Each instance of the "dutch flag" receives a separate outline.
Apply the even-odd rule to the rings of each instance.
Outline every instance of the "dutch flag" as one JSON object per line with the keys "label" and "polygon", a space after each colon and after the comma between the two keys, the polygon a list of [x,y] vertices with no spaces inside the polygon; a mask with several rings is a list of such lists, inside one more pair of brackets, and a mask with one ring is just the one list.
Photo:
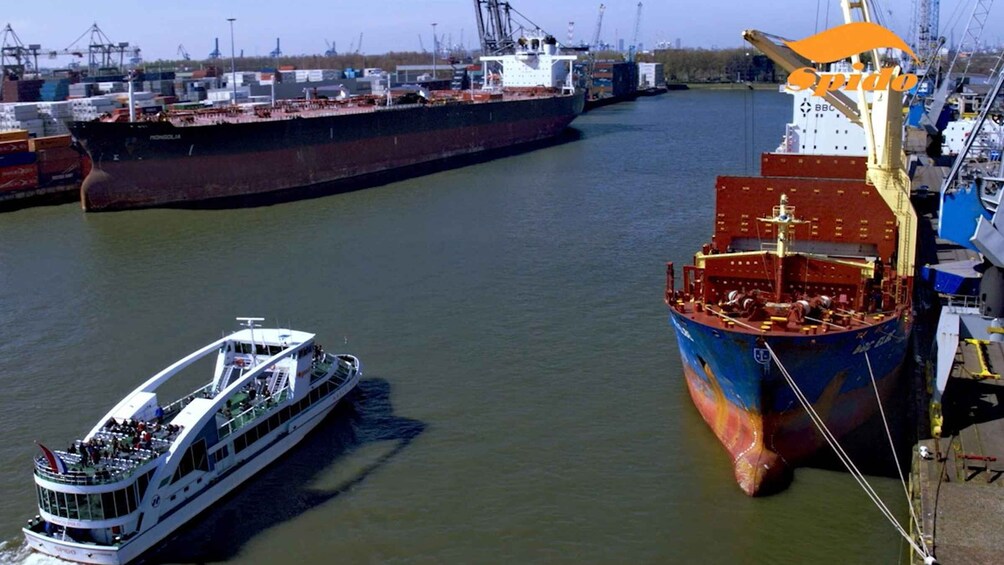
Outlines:
{"label": "dutch flag", "polygon": [[48,462],[50,469],[54,472],[61,474],[67,473],[68,468],[65,462],[55,453],[41,444],[37,443],[38,447],[40,448]]}

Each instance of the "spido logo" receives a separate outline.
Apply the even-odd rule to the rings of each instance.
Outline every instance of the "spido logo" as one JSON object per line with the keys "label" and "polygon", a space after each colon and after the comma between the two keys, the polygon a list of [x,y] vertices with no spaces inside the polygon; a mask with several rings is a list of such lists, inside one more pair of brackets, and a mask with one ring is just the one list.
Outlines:
{"label": "spido logo", "polygon": [[[908,54],[916,61],[917,57],[906,43],[891,31],[877,24],[865,22],[854,22],[835,27],[798,41],[784,42],[791,50],[816,63],[830,63],[847,58],[855,54],[879,48],[896,48]],[[853,63],[852,68],[858,72],[848,76],[840,72],[817,74],[812,68],[804,67],[795,70],[789,76],[787,86],[797,91],[812,89],[813,94],[820,96],[839,89],[856,90],[860,87],[867,91],[885,90],[890,87],[895,91],[904,92],[916,86],[920,79],[915,74],[909,73],[893,76],[893,67],[882,68],[878,73],[861,74],[865,66],[861,63]]]}

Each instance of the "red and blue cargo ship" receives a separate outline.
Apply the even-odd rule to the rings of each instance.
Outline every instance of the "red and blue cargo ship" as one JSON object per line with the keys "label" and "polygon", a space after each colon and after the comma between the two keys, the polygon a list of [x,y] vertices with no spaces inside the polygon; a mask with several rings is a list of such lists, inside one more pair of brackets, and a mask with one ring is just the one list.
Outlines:
{"label": "red and blue cargo ship", "polygon": [[883,401],[889,401],[906,355],[911,327],[912,272],[896,272],[901,223],[875,186],[866,183],[866,157],[768,154],[761,156],[761,176],[720,176],[717,180],[714,236],[683,270],[682,288],[676,288],[673,264],[667,264],[666,300],[680,350],[685,380],[695,406],[733,459],[735,477],[742,490],[751,496],[770,494],[788,487],[793,469],[825,445],[825,439],[796,395],[802,395],[837,440],[861,425],[877,412],[876,387]]}

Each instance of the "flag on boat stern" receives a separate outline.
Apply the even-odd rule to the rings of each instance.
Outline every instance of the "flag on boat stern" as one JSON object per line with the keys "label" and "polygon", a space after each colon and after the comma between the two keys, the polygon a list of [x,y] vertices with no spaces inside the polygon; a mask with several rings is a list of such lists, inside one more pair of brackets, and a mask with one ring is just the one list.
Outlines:
{"label": "flag on boat stern", "polygon": [[41,444],[37,443],[38,447],[40,448],[48,462],[50,469],[54,472],[61,474],[67,473],[68,468],[65,462],[55,453]]}

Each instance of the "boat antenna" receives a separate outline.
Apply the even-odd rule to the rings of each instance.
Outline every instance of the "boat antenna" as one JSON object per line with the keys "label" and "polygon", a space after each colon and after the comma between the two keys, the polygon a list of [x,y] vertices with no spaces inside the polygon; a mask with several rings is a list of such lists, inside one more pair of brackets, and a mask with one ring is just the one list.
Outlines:
{"label": "boat antenna", "polygon": [[254,350],[256,346],[254,338],[253,329],[256,327],[261,327],[261,325],[254,323],[264,321],[264,318],[258,317],[237,317],[236,320],[242,322],[241,327],[247,327],[250,331],[250,341],[252,346],[251,363],[252,366],[256,365],[256,355]]}

